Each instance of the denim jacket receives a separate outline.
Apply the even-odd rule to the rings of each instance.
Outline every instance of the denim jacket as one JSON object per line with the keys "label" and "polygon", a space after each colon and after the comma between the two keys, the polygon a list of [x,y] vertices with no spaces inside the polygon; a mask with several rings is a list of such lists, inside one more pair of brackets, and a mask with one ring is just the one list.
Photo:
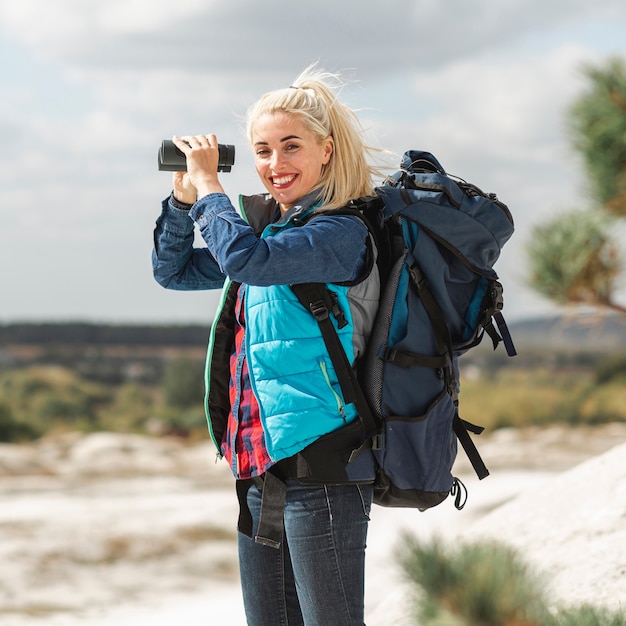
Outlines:
{"label": "denim jacket", "polygon": [[[169,289],[187,290],[220,289],[227,275],[233,281],[259,286],[314,282],[349,282],[357,279],[365,266],[365,247],[363,243],[368,236],[366,227],[357,219],[349,216],[316,217],[316,229],[301,228],[267,239],[258,238],[264,224],[256,230],[237,213],[225,194],[211,194],[202,198],[189,211],[177,207],[170,197],[164,200],[154,233],[153,272],[156,282]],[[194,248],[194,221],[208,247]],[[295,206],[282,219],[303,207]]]}

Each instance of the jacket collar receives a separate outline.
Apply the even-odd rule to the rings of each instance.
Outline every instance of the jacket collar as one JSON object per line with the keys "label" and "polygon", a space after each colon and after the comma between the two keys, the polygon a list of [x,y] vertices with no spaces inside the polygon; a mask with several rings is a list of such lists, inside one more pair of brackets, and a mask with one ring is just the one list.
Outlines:
{"label": "jacket collar", "polygon": [[274,223],[278,225],[282,225],[291,222],[296,222],[314,209],[319,202],[319,190],[314,190],[301,199],[285,213],[281,214],[278,204],[269,194],[261,194],[250,196],[240,196],[240,205],[244,219],[251,225],[257,235],[260,235],[268,225]]}

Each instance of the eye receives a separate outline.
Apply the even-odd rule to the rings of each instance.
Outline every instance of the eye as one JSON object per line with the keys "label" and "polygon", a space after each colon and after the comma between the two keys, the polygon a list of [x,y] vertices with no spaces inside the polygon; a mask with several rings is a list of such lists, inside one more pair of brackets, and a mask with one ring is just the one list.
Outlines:
{"label": "eye", "polygon": [[266,156],[270,153],[269,149],[265,148],[258,148],[255,153],[257,157],[258,156],[261,157]]}
{"label": "eye", "polygon": [[299,144],[292,143],[285,145],[285,149],[288,151],[293,151],[298,149],[299,148]]}

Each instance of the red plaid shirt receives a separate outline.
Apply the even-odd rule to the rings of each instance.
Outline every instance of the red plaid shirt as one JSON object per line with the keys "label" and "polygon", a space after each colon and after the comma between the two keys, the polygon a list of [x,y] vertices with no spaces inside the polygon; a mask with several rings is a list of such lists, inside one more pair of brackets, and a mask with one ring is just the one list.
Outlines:
{"label": "red plaid shirt", "polygon": [[229,389],[231,409],[226,430],[222,444],[222,453],[240,480],[262,475],[273,463],[268,454],[265,442],[265,437],[260,418],[258,402],[252,391],[245,348],[245,321],[243,301],[244,289],[240,286],[236,304],[234,343],[230,359],[230,378]]}

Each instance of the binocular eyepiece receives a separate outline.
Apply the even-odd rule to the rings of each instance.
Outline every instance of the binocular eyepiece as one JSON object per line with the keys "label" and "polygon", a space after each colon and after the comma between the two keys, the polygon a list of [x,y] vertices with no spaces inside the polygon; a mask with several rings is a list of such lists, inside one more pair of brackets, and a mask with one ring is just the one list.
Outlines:
{"label": "binocular eyepiece", "polygon": [[[172,140],[163,140],[158,155],[158,167],[159,171],[187,171],[186,158],[183,152],[178,149]],[[218,172],[230,172],[235,159],[235,146],[218,144],[219,157],[218,160]]]}

